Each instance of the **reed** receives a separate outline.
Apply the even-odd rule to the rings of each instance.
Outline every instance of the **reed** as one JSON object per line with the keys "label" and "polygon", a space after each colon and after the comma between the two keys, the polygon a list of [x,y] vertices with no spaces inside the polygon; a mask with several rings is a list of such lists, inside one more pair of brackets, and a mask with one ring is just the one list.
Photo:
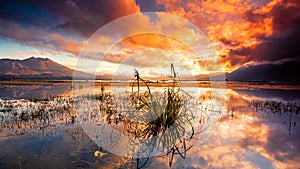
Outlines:
{"label": "reed", "polygon": [[[147,146],[149,147],[142,151],[152,151],[156,147],[160,147],[167,152],[166,154],[169,158],[169,167],[171,165],[175,154],[178,154],[185,159],[186,153],[191,147],[186,145],[187,140],[193,139],[193,132],[187,132],[193,130],[192,119],[194,118],[191,112],[189,103],[192,98],[189,94],[174,85],[161,92],[152,92],[145,80],[141,78],[137,70],[135,70],[135,82],[137,82],[137,91],[133,91],[134,87],[132,85],[132,93],[130,96],[131,103],[134,108],[131,112],[138,119],[144,119],[144,122],[138,122],[126,121],[126,130],[134,137],[144,139]],[[139,87],[141,82],[147,89],[147,91],[141,91]],[[172,83],[176,83],[175,78]],[[139,164],[139,159],[136,160]]]}

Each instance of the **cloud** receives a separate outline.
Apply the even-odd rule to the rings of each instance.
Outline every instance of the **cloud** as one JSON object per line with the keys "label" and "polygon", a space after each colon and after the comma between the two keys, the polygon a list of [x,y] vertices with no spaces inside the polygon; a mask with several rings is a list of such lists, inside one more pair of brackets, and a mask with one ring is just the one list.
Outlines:
{"label": "cloud", "polygon": [[[297,44],[300,44],[300,39],[298,38],[300,35],[300,13],[296,11],[296,8],[299,9],[300,5],[299,1],[284,1],[276,5],[274,5],[272,9],[269,9],[270,13],[265,14],[265,13],[255,15],[251,14],[249,15],[254,15],[248,20],[252,22],[260,19],[264,17],[272,17],[272,34],[268,36],[262,36],[259,38],[261,42],[251,47],[246,47],[235,49],[230,51],[229,56],[230,54],[232,64],[238,64],[238,61],[233,59],[236,57],[244,56],[244,62],[275,62],[282,61],[282,62],[294,60],[298,60],[299,62],[300,56],[299,54],[300,50]],[[239,61],[243,61],[242,59]]]}
{"label": "cloud", "polygon": [[7,38],[12,39],[22,44],[30,46],[33,46],[41,50],[56,52],[66,52],[71,54],[75,56],[77,56],[77,55],[81,49],[81,47],[87,42],[83,41],[79,41],[71,38],[67,38],[59,34],[47,32],[46,30],[31,28],[24,28],[17,24],[13,23],[14,24],[9,24],[4,27],[0,27],[0,36],[4,38]]}
{"label": "cloud", "polygon": [[237,0],[223,1],[212,1],[197,0],[183,1],[158,0],[158,3],[163,4],[166,8],[167,12],[187,19],[196,25],[206,33],[209,38],[213,41],[220,56],[220,59],[227,68],[227,70],[231,71],[237,68],[253,61],[269,61],[292,57],[296,57],[296,54],[300,51],[295,47],[299,42],[296,37],[299,37],[299,23],[296,22],[300,15],[299,10],[300,6],[300,2],[296,0],[273,0],[267,3],[263,3],[246,0],[246,1]]}
{"label": "cloud", "polygon": [[300,1],[296,0],[282,0],[282,2],[275,6],[274,6],[270,12],[271,17],[272,15],[273,21],[273,30],[275,33],[278,32],[284,31],[288,29],[290,29],[291,26],[294,26],[295,22],[298,22],[297,28],[299,29],[299,24],[300,10],[299,12],[300,5]]}
{"label": "cloud", "polygon": [[117,63],[121,65],[129,65],[133,67],[147,68],[152,67],[150,68],[169,67],[171,63],[177,61],[173,58],[173,54],[166,50],[158,49],[159,48],[140,49],[132,51],[130,51],[126,48],[120,48],[120,46],[115,46],[114,48],[107,53],[103,59],[104,60],[113,63]]}
{"label": "cloud", "polygon": [[141,12],[151,12],[164,11],[166,10],[164,6],[165,5],[159,4],[156,2],[158,0],[136,0],[137,5],[139,5],[141,10]]}
{"label": "cloud", "polygon": [[284,59],[294,59],[299,60],[300,56],[299,54],[300,50],[297,44],[300,44],[300,39],[298,38],[300,35],[300,14],[299,10],[300,6],[300,1],[290,0],[291,1],[284,0],[278,5],[273,7],[271,11],[272,18],[273,24],[273,32],[274,32],[271,36],[264,38],[262,43],[256,46],[256,47],[250,54],[252,59],[256,61],[276,61]]}
{"label": "cloud", "polygon": [[55,34],[49,34],[49,41],[51,41],[51,44],[54,45],[57,50],[64,51],[76,55],[80,52],[83,45],[86,44],[86,41],[79,42],[73,39],[67,39],[62,36],[62,35],[53,33]]}
{"label": "cloud", "polygon": [[[206,66],[215,70],[219,70],[220,64],[215,64],[219,61],[214,57],[216,56],[211,45],[210,45],[209,40],[194,27],[182,21],[176,17],[172,17],[158,13],[154,17],[151,15],[139,15],[136,17],[127,17],[119,22],[112,22],[108,29],[105,27],[106,32],[98,36],[98,33],[86,46],[82,56],[94,59],[102,59],[101,56],[106,55],[103,60],[115,63],[120,63],[138,67],[165,67],[169,70],[170,63],[179,63],[176,66],[190,72],[191,71],[199,73],[208,73],[203,70],[201,64],[198,62],[200,59],[210,61]],[[112,44],[113,48],[110,50],[110,46],[105,45],[101,42],[112,43],[113,40],[119,40],[121,37],[126,37],[119,42],[115,42],[118,44]],[[103,38],[106,34],[109,38]],[[197,49],[197,53],[193,51]]]}
{"label": "cloud", "polygon": [[[54,50],[66,52],[73,56],[77,56],[86,39],[102,26],[115,19],[131,14],[148,11],[164,11],[186,19],[194,24],[201,29],[205,33],[215,46],[219,55],[219,58],[226,67],[226,71],[231,71],[241,66],[259,62],[266,62],[285,60],[298,60],[299,49],[297,48],[299,33],[300,1],[296,0],[273,0],[269,2],[261,2],[249,0],[229,0],[225,1],[221,0],[185,0],[181,1],[165,0],[102,0],[104,1],[92,0],[87,3],[85,0],[43,1],[37,1],[29,0],[25,2],[18,0],[12,0],[8,2],[1,2],[2,11],[0,17],[0,37],[13,39],[22,44],[36,47],[43,50]],[[127,34],[133,33],[145,29],[151,29],[154,27],[147,27],[150,21],[156,20],[160,30],[167,33],[176,33],[186,40],[192,41],[199,38],[197,34],[192,34],[193,30],[188,28],[184,25],[177,24],[174,20],[159,22],[160,17],[158,14],[156,18],[150,18],[145,15],[143,18],[115,25],[118,29],[122,30]],[[135,50],[141,50],[145,48],[154,48],[168,50],[175,50],[171,46],[181,46],[176,44],[171,44],[169,40],[159,37],[145,35],[141,36],[133,36],[122,42],[122,47],[127,48],[127,52],[132,48],[131,53]],[[109,34],[101,38],[114,37],[118,37],[113,30]],[[116,56],[111,58],[121,58],[120,54],[116,54]],[[181,51],[185,50],[183,46]]]}
{"label": "cloud", "polygon": [[[25,29],[18,24],[16,23],[8,23],[10,24],[5,24],[5,26],[0,27],[0,36],[4,37],[5,38],[9,38],[17,40],[17,41],[31,43],[37,41],[42,41],[47,39],[43,38],[46,32],[42,30],[38,29]],[[5,23],[5,21],[3,20],[1,21]]]}
{"label": "cloud", "polygon": [[[61,31],[68,34],[77,34],[84,37],[88,37],[102,26],[111,21],[120,17],[131,14],[140,12],[140,8],[136,4],[134,0],[116,0],[112,1],[102,0],[91,0],[87,3],[86,1],[82,0],[72,0],[54,1],[50,0],[38,1],[29,0],[25,2],[21,0],[12,0],[8,2],[1,2],[1,6],[3,6],[3,10],[1,12],[1,18],[15,23],[22,24],[30,26],[39,27],[50,29],[57,31]],[[27,12],[30,10],[32,12]]]}
{"label": "cloud", "polygon": [[66,30],[64,31],[73,31],[77,32],[81,35],[88,37],[97,30],[107,23],[111,21],[127,15],[136,13],[140,12],[139,6],[135,4],[134,0],[124,0],[106,1],[102,1],[92,0],[88,2],[81,0],[74,1],[66,1],[60,5],[56,4],[51,6],[50,8],[53,13],[59,17],[62,23],[55,28]]}
{"label": "cloud", "polygon": [[123,16],[135,13],[140,12],[139,6],[137,6],[133,0],[98,1],[96,0],[92,0],[88,2],[81,0],[75,0],[53,1],[47,0],[43,1],[37,1],[29,0],[25,2],[18,0],[13,0],[9,2],[1,2],[2,12],[1,10],[0,21],[1,25],[0,30],[0,37],[11,39],[18,43],[34,47],[40,50],[55,52],[64,52],[68,53],[72,56],[77,56],[88,37],[106,23]]}
{"label": "cloud", "polygon": [[300,41],[299,36],[300,38],[300,29],[294,29],[296,30],[291,30],[284,32],[287,34],[282,34],[278,36],[272,36],[265,39],[265,41],[258,45],[250,53],[251,59],[254,61],[276,61],[284,59],[289,59],[300,60],[300,51],[299,47]]}

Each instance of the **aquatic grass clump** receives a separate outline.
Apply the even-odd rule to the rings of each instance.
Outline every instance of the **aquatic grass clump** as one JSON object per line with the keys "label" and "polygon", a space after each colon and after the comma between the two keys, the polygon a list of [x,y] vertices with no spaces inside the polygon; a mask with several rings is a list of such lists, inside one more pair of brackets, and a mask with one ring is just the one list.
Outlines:
{"label": "aquatic grass clump", "polygon": [[138,125],[146,125],[139,133],[138,137],[148,138],[152,136],[157,136],[160,132],[164,132],[168,129],[183,115],[187,115],[188,110],[186,106],[191,97],[187,95],[180,90],[168,88],[164,92],[152,94],[151,99],[144,96],[149,94],[145,92],[145,95],[141,95],[134,101],[140,103],[136,108],[137,115],[141,115],[140,111],[144,112],[140,118],[147,119],[144,121],[148,121],[148,123],[140,124]]}
{"label": "aquatic grass clump", "polygon": [[[171,166],[174,154],[178,154],[183,158],[185,158],[186,153],[191,147],[186,144],[187,141],[193,139],[194,131],[192,122],[194,118],[191,107],[195,106],[190,103],[192,98],[189,94],[174,85],[171,87],[159,92],[153,92],[145,81],[140,77],[138,72],[135,70],[136,83],[137,87],[137,91],[133,91],[133,85],[132,88],[132,93],[130,96],[130,101],[133,109],[127,113],[131,113],[130,117],[134,117],[136,121],[128,120],[125,122],[125,126],[128,133],[137,138],[140,138],[146,147],[140,150],[140,153],[150,153],[156,149],[160,149],[163,153],[166,149],[166,154],[169,158],[169,165]],[[147,89],[147,91],[141,91],[139,87],[141,82]],[[173,79],[174,84],[177,82]]]}
{"label": "aquatic grass clump", "polygon": [[[133,85],[132,88],[132,94],[130,95],[130,99],[131,103],[135,110],[129,112],[135,115],[133,116],[137,116],[141,115],[140,119],[144,119],[143,121],[149,122],[145,124],[140,124],[140,125],[146,125],[145,130],[137,133],[142,134],[137,137],[143,137],[148,138],[151,136],[155,136],[159,133],[165,131],[172,126],[181,114],[186,114],[187,110],[188,101],[192,98],[190,95],[179,88],[172,87],[168,87],[167,89],[162,92],[152,92],[146,81],[141,78],[137,70],[135,70],[135,75],[137,83],[137,91],[133,92]],[[147,91],[140,91],[140,82],[145,83],[143,84],[147,87]],[[175,83],[175,80],[172,81]]]}
{"label": "aquatic grass clump", "polygon": [[171,166],[174,154],[179,154],[183,158],[185,158],[186,152],[192,147],[186,145],[186,140],[192,139],[193,135],[193,130],[192,121],[194,118],[191,111],[188,106],[187,102],[192,98],[190,96],[185,94],[182,90],[172,88],[168,88],[163,92],[158,94],[158,93],[153,94],[152,102],[146,102],[151,100],[146,100],[141,101],[146,106],[148,110],[145,117],[153,120],[147,123],[131,124],[129,128],[136,138],[137,137],[145,139],[144,145],[145,144],[149,146],[141,151],[143,152],[152,151],[157,147],[162,150],[163,153],[166,149],[166,154],[169,158],[169,166]]}

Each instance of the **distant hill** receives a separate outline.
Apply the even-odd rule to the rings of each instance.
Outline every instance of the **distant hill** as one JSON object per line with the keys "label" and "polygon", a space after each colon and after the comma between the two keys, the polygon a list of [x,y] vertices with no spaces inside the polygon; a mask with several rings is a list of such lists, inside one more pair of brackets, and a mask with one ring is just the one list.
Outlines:
{"label": "distant hill", "polygon": [[300,61],[290,61],[280,64],[265,64],[253,66],[242,67],[230,73],[226,74],[226,78],[229,80],[238,81],[271,81],[292,82],[300,82]]}
{"label": "distant hill", "polygon": [[[230,81],[262,81],[268,82],[266,81],[283,82],[300,82],[300,69],[300,61],[289,61],[284,63],[278,64],[270,64],[252,65],[244,67],[241,67],[234,71],[230,73],[225,73],[225,77],[220,75],[198,75],[194,77],[195,79],[200,81],[219,80],[226,80],[223,78],[225,78]],[[181,78],[184,79],[189,79],[187,78]]]}
{"label": "distant hill", "polygon": [[[0,59],[0,79],[4,80],[13,79],[48,79],[55,80],[53,79],[61,80],[65,80],[72,79],[74,71],[74,70],[57,63],[47,58],[42,58],[30,57],[30,58],[22,60],[12,59]],[[91,75],[83,72],[78,72],[77,70],[76,75],[78,75],[79,80],[80,79],[84,79],[88,77],[91,77]]]}

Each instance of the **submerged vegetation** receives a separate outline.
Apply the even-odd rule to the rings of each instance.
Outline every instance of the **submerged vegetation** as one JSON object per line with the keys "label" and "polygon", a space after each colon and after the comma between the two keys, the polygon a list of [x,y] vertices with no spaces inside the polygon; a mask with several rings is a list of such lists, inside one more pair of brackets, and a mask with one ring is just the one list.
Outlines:
{"label": "submerged vegetation", "polygon": [[[300,112],[300,104],[296,102],[285,102],[271,101],[265,100],[267,101],[256,100],[254,100],[250,102],[248,106],[257,112],[261,112],[271,113],[275,115],[288,115],[288,127],[289,135],[291,135],[291,129],[292,125],[296,126],[297,122],[292,120],[292,116],[294,115],[298,115]],[[286,122],[287,121],[284,121],[284,125]]]}
{"label": "submerged vegetation", "polygon": [[34,98],[33,101],[27,100],[0,100],[0,130],[8,135],[18,135],[23,134],[28,131],[35,132],[43,131],[45,129],[49,127],[53,127],[57,125],[75,123],[76,115],[72,108],[72,98],[57,97],[55,98],[47,99],[47,102],[45,99],[39,100]]}
{"label": "submerged vegetation", "polygon": [[299,104],[296,102],[286,102],[270,101],[266,101],[254,100],[250,102],[249,105],[251,107],[256,111],[260,111],[263,110],[267,112],[270,112],[276,114],[288,113],[293,114],[299,114],[300,112],[300,104]]}

